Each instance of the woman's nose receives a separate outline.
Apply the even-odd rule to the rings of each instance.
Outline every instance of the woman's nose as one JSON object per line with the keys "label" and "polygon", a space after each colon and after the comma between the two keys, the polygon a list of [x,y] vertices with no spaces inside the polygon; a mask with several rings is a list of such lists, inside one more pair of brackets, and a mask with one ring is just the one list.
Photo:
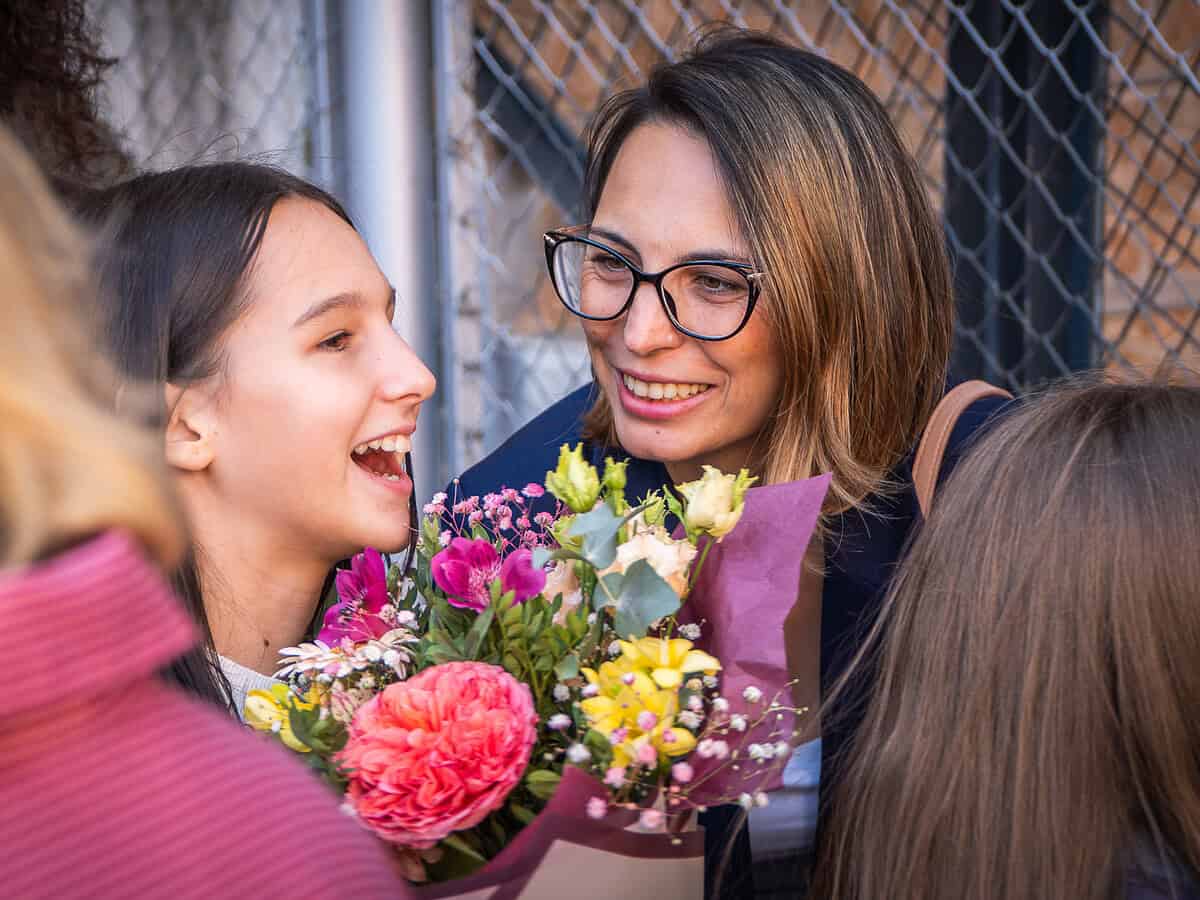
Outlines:
{"label": "woman's nose", "polygon": [[632,302],[624,317],[623,336],[627,348],[635,354],[646,355],[661,349],[679,346],[685,337],[674,328],[653,285],[645,282],[639,285]]}

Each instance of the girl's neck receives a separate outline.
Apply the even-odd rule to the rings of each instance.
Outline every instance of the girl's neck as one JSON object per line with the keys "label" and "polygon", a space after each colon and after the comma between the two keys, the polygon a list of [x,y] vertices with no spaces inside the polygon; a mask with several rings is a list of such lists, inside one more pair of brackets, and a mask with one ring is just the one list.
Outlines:
{"label": "girl's neck", "polygon": [[207,528],[193,517],[193,526],[197,538],[196,559],[204,594],[204,606],[217,653],[259,673],[272,674],[277,668],[280,648],[296,645],[304,639],[317,605],[322,585],[333,563],[299,549],[274,542],[243,519],[237,525],[223,520],[220,528]]}

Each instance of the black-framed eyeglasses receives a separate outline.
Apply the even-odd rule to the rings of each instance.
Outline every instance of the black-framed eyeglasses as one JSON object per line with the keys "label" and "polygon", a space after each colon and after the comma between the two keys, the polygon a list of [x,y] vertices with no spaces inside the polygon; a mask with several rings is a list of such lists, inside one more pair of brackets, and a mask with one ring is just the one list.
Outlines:
{"label": "black-framed eyeglasses", "polygon": [[586,225],[546,232],[544,236],[547,265],[557,295],[566,308],[579,317],[594,321],[611,321],[629,310],[640,283],[652,283],[670,322],[679,332],[702,341],[721,341],[735,336],[748,322],[760,293],[760,282],[765,274],[744,263],[715,259],[692,260],[674,265],[654,274],[642,271],[618,250],[585,236]]}

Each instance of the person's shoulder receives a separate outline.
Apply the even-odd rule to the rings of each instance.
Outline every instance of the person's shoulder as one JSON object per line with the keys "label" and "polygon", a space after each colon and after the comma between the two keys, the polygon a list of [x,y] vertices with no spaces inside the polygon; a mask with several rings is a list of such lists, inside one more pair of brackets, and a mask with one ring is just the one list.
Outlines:
{"label": "person's shoulder", "polygon": [[[79,871],[87,872],[87,896],[169,896],[183,900],[200,897],[285,895],[292,898],[405,896],[405,892],[377,841],[338,809],[338,799],[311,771],[266,737],[247,733],[213,706],[183,694],[156,678],[146,677],[105,696],[103,707],[92,700],[65,702],[53,733],[46,731],[47,718],[33,718],[19,737],[37,749],[18,762],[21,773],[0,788],[0,797],[20,827],[0,825],[0,864],[5,864],[13,897],[80,897]],[[302,864],[318,846],[327,865],[316,870]],[[90,815],[72,819],[81,796],[88,798]],[[81,753],[87,753],[87,766],[77,765]],[[279,864],[264,867],[267,858]]]}
{"label": "person's shoulder", "polygon": [[572,392],[546,409],[516,432],[498,448],[458,477],[458,492],[463,495],[481,495],[504,486],[519,487],[530,482],[542,482],[547,471],[556,465],[559,449],[564,444],[574,444],[582,441],[582,420],[594,401],[597,388],[591,383]]}
{"label": "person's shoulder", "polygon": [[[227,717],[190,698],[171,696],[162,688],[156,706],[159,716],[173,720],[177,726],[161,738],[158,750],[169,760],[190,754],[204,763],[180,764],[178,782],[163,792],[229,798],[229,804],[213,804],[203,823],[195,825],[194,838],[210,846],[234,837],[241,854],[257,855],[268,852],[280,858],[302,859],[306,847],[321,846],[323,854],[339,874],[335,878],[315,877],[301,865],[285,875],[274,873],[274,889],[293,897],[327,896],[330,889],[367,897],[407,895],[377,842],[348,816],[339,811],[336,798],[307,767],[264,736],[253,734]],[[305,836],[302,841],[294,839],[302,830]],[[248,892],[253,893],[266,885],[258,885]]]}
{"label": "person's shoulder", "polygon": [[1148,840],[1140,840],[1136,849],[1133,863],[1126,881],[1126,900],[1200,900],[1200,884],[1194,874],[1169,851],[1164,856],[1153,849]]}
{"label": "person's shoulder", "polygon": [[[945,450],[942,468],[942,478],[949,473],[962,455],[994,425],[999,421],[1012,409],[1015,402],[1011,396],[993,394],[976,400],[964,409],[952,428]],[[950,383],[948,389],[953,388],[957,383]]]}

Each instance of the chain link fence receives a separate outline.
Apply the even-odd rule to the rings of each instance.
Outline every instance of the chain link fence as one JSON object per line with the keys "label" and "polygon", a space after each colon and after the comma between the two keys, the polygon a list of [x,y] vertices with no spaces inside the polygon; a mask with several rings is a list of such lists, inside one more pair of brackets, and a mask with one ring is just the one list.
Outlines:
{"label": "chain link fence", "polygon": [[536,0],[448,0],[435,4],[442,238],[446,253],[443,332],[446,361],[455,366],[453,464],[458,468],[484,454],[540,409],[589,377],[579,326],[559,307],[543,271],[540,234],[550,227],[577,222],[583,165],[581,135],[590,115],[609,94],[640,82],[656,63],[675,58],[699,27],[718,20],[765,30],[830,57],[857,73],[882,99],[923,171],[931,194],[944,214],[956,265],[960,316],[955,368],[1018,389],[1087,365],[1150,369],[1166,358],[1194,365],[1200,358],[1200,158],[1200,6],[1190,1],[1074,3],[1067,0],[944,2],[937,0],[790,3],[765,0],[598,0],[558,3]]}
{"label": "chain link fence", "polygon": [[[882,0],[790,2],[778,0],[431,0],[435,66],[428,87],[436,110],[437,210],[441,286],[429,312],[440,323],[445,472],[459,471],[494,447],[531,416],[589,377],[579,325],[560,308],[543,272],[540,232],[578,219],[583,167],[581,135],[594,109],[613,92],[639,83],[656,63],[678,56],[698,28],[718,20],[762,29],[824,54],[856,72],[882,99],[923,171],[955,254],[961,320],[954,363],[959,370],[1019,389],[1091,364],[1148,370],[1165,358],[1200,365],[1200,80],[1200,6],[1192,0],[1136,2]],[[268,158],[339,193],[345,183],[337,30],[339,4],[320,0],[91,0],[88,9],[109,54],[119,59],[105,86],[106,107],[134,162],[150,168],[224,158]]]}
{"label": "chain link fence", "polygon": [[335,190],[340,185],[339,154],[335,148],[336,79],[331,67],[329,26],[324,3],[302,0],[90,0],[87,13],[103,40],[103,53],[118,60],[104,84],[102,103],[128,154],[140,168],[161,169],[188,163],[250,158],[275,163]]}

